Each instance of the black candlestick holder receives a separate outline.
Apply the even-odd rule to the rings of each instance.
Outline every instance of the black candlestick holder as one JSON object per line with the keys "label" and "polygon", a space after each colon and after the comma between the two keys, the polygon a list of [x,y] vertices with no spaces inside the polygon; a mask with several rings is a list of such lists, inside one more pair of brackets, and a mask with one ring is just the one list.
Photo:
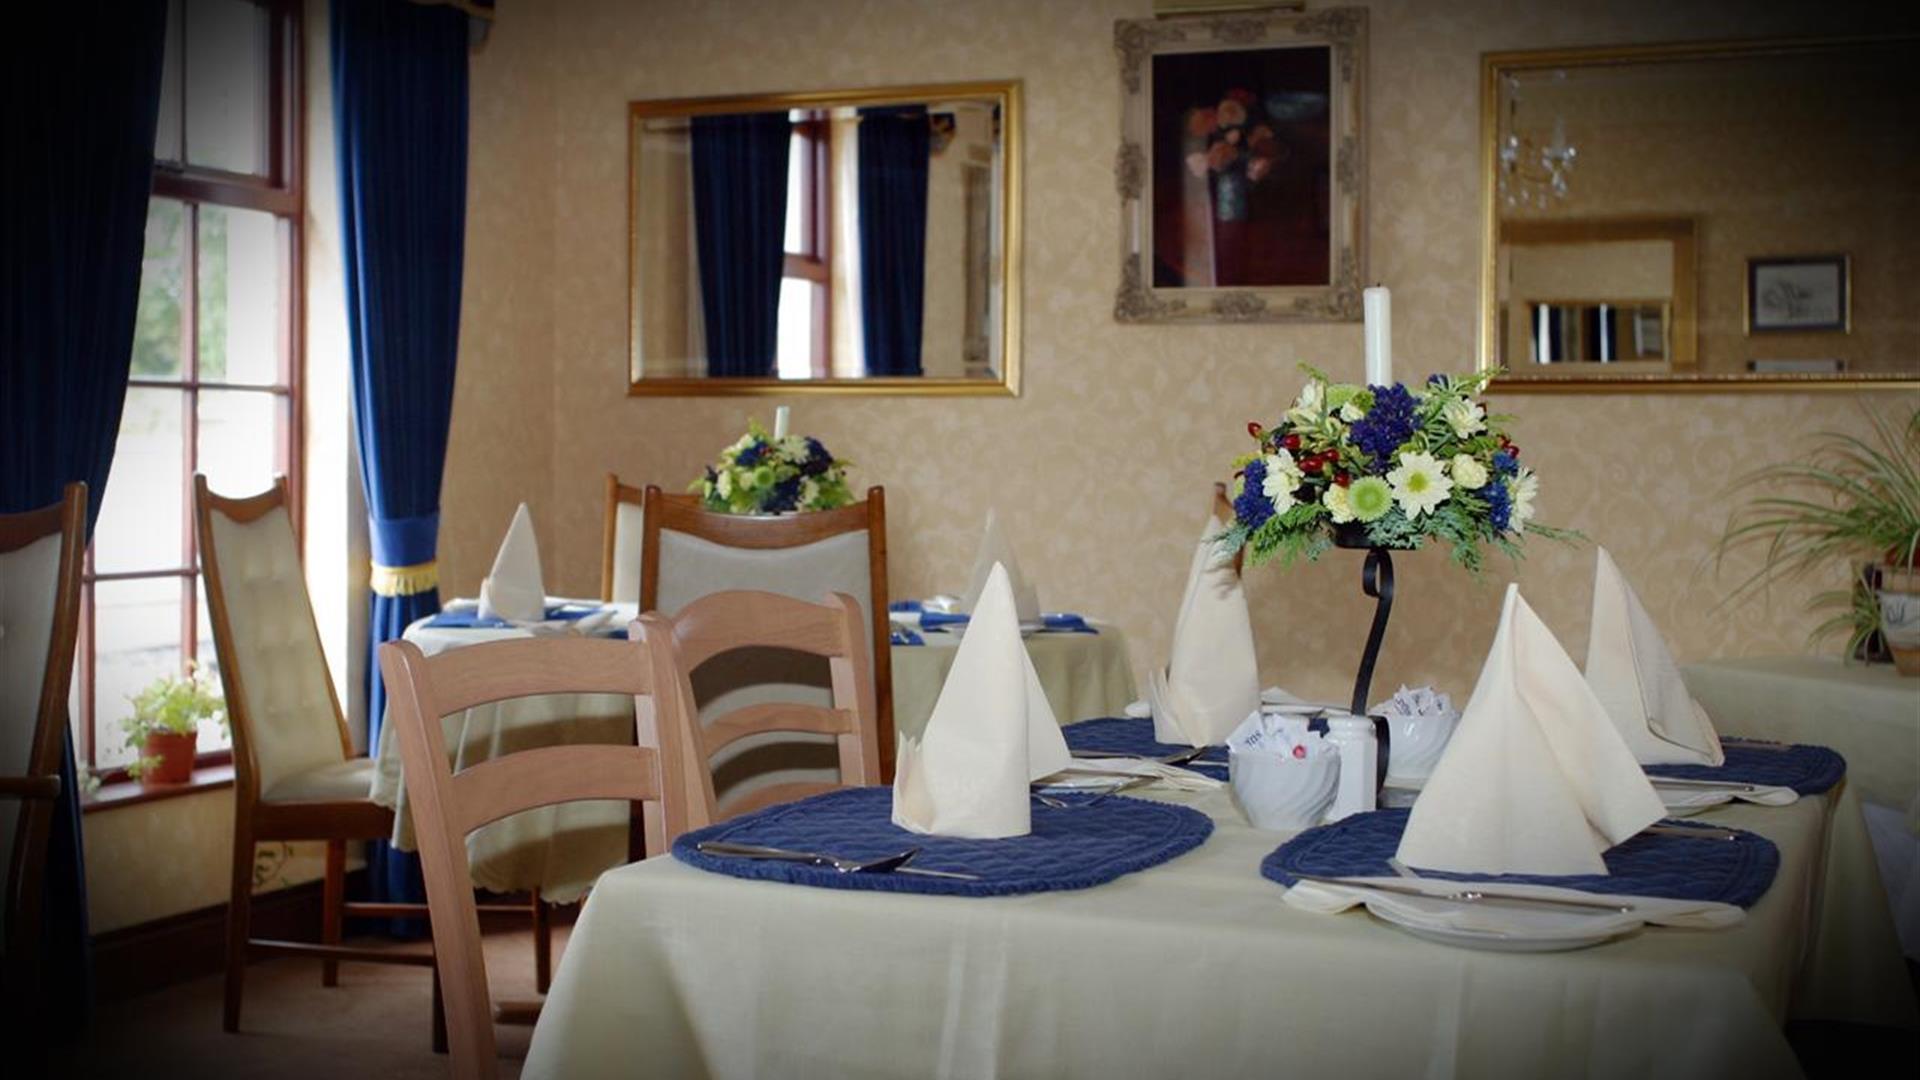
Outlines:
{"label": "black candlestick holder", "polygon": [[1362,588],[1365,595],[1375,600],[1376,607],[1353,687],[1350,709],[1353,716],[1368,716],[1374,723],[1378,746],[1376,790],[1384,787],[1390,756],[1390,728],[1383,716],[1370,716],[1367,704],[1375,668],[1391,613],[1395,589],[1394,569],[1390,549],[1372,544],[1367,536],[1365,524],[1358,522],[1351,522],[1331,529],[1335,547],[1366,551],[1362,572]]}

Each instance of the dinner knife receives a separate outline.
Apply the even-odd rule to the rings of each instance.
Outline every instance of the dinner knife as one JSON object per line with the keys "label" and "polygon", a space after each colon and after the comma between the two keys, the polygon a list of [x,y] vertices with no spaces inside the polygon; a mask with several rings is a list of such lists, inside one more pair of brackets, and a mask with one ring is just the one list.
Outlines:
{"label": "dinner knife", "polygon": [[1323,876],[1295,871],[1287,871],[1293,877],[1322,884],[1377,891],[1420,898],[1467,903],[1500,903],[1530,906],[1568,907],[1592,911],[1631,914],[1638,910],[1634,905],[1556,897],[1546,897],[1494,891],[1467,883],[1429,879],[1417,880],[1457,887],[1457,891],[1445,893],[1430,891],[1409,885]]}
{"label": "dinner knife", "polygon": [[[831,855],[756,845],[737,844],[721,841],[706,841],[696,844],[696,850],[714,856],[793,862],[838,870],[840,863],[854,864],[854,860],[843,860]],[[928,869],[905,865],[894,865],[883,868],[880,872],[972,881],[980,880],[978,875]]]}

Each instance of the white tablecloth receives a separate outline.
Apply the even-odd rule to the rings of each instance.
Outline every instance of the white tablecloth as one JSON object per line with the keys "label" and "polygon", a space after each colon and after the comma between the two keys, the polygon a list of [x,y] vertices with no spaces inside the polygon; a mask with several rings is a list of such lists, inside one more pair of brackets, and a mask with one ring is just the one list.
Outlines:
{"label": "white tablecloth", "polygon": [[1163,865],[1091,890],[991,899],[849,892],[731,879],[658,857],[603,876],[576,925],[536,1029],[523,1077],[675,1076],[753,1077],[1518,1076],[1798,1076],[1780,1025],[1788,1016],[1920,1027],[1882,897],[1853,879],[1874,873],[1855,798],[1844,790],[1780,809],[1733,805],[1697,819],[1756,830],[1777,841],[1783,856],[1778,878],[1742,926],[1714,932],[1653,929],[1581,952],[1522,956],[1461,950],[1413,939],[1357,911],[1331,917],[1293,910],[1258,872],[1259,861],[1285,837],[1246,826],[1225,790],[1180,798],[1210,813],[1219,827],[1204,846]]}
{"label": "white tablecloth", "polygon": [[1683,669],[1689,687],[1723,733],[1830,746],[1848,760],[1848,783],[1858,793],[1905,954],[1920,960],[1920,678],[1901,677],[1890,665],[1843,664],[1838,658],[1796,656],[1714,660]]}
{"label": "white tablecloth", "polygon": [[[473,879],[480,887],[505,892],[538,887],[546,899],[558,903],[576,903],[604,870],[627,862],[629,807],[619,802],[583,802],[528,811],[477,830],[467,841]],[[490,704],[443,718],[445,736],[457,770],[503,754],[545,745],[632,741],[632,702],[609,695],[555,695]],[[1116,628],[1097,622],[1100,634],[1044,633],[1026,639],[1037,670],[1060,721],[1119,714],[1134,694],[1125,639]],[[924,646],[895,646],[892,651],[896,729],[916,735],[923,729],[954,656],[959,635],[928,632]],[[371,796],[376,803],[396,809],[392,845],[405,852],[415,849],[396,738],[390,724],[383,727]],[[518,629],[433,628],[423,618],[408,628],[403,636],[429,654],[482,642],[529,636]],[[623,626],[633,618],[637,604],[621,603],[612,626]]]}

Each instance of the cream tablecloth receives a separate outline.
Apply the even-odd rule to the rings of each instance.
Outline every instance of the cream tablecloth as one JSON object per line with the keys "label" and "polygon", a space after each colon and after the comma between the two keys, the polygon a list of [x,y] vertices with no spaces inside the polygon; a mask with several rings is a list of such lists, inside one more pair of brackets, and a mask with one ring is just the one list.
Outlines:
{"label": "cream tablecloth", "polygon": [[1920,678],[1903,678],[1889,665],[1844,664],[1836,658],[1799,656],[1715,660],[1686,667],[1683,672],[1689,687],[1723,733],[1830,746],[1847,758],[1849,783],[1858,794],[1906,955],[1920,960]]}
{"label": "cream tablecloth", "polygon": [[1873,879],[1856,798],[1844,791],[1784,808],[1725,807],[1699,819],[1753,829],[1775,839],[1784,855],[1777,880],[1743,925],[1721,932],[1652,929],[1584,952],[1536,955],[1482,953],[1420,942],[1357,911],[1331,917],[1292,910],[1256,868],[1283,835],[1249,828],[1223,791],[1177,797],[1213,815],[1219,828],[1204,846],[1171,862],[1092,890],[989,899],[823,890],[710,875],[662,856],[603,876],[576,925],[535,1031],[523,1078],[629,1076],[637,1070],[679,1077],[856,1077],[1461,1076],[1786,1077],[1800,1073],[1780,1026],[1790,1016],[1920,1027],[1883,901]]}
{"label": "cream tablecloth", "polygon": [[[627,862],[629,808],[622,803],[584,802],[537,809],[485,826],[468,837],[468,853],[475,884],[503,893],[536,887],[553,903],[578,901],[603,871]],[[443,730],[457,770],[513,751],[558,744],[632,742],[631,700],[604,695],[556,695],[495,703],[443,718]],[[1026,641],[1057,717],[1063,721],[1119,714],[1134,695],[1125,639],[1117,629],[1099,622],[1100,634],[1039,633]],[[924,727],[955,654],[959,635],[929,632],[925,646],[897,646],[892,649],[896,727],[916,736]],[[397,811],[391,843],[402,851],[415,850],[397,742],[391,725],[383,725],[372,799]],[[429,653],[528,634],[516,629],[432,628],[426,618],[411,625],[403,636]],[[617,604],[616,626],[634,618],[635,603]]]}

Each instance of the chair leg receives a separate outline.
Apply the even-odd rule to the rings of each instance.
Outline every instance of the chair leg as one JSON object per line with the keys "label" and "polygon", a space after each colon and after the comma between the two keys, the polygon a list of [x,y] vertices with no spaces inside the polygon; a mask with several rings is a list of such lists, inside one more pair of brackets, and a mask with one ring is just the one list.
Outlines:
{"label": "chair leg", "polygon": [[448,1035],[444,1007],[444,1000],[437,962],[432,969],[432,1004],[431,1031],[432,1051],[437,1054],[448,1054]]}
{"label": "chair leg", "polygon": [[238,1032],[247,955],[254,860],[254,842],[250,831],[244,822],[237,825],[233,846],[229,903],[227,918],[226,965],[224,995],[223,1028],[228,1033]]}
{"label": "chair leg", "polygon": [[[324,944],[339,945],[342,937],[342,908],[344,901],[345,840],[334,839],[327,842],[323,891],[323,915],[321,939]],[[338,986],[338,961],[329,959],[322,963],[322,984],[325,988]]]}
{"label": "chair leg", "polygon": [[531,902],[533,922],[533,937],[536,991],[543,996],[547,993],[550,985],[552,962],[551,923],[550,908],[543,900],[539,889],[531,890]]}

